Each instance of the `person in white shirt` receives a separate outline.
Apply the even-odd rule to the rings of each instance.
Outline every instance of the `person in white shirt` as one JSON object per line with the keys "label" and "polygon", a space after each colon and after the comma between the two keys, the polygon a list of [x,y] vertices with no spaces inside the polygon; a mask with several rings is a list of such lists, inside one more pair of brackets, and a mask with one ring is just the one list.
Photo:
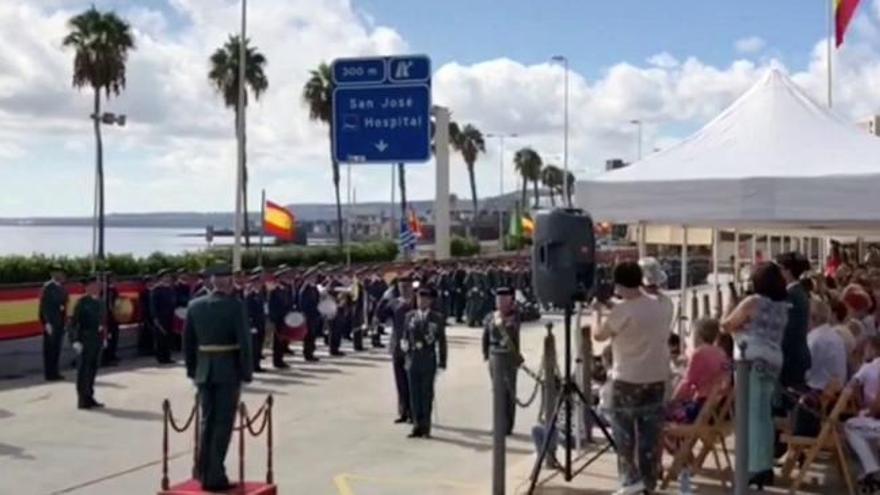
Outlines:
{"label": "person in white shirt", "polygon": [[880,393],[880,337],[875,336],[868,339],[865,349],[865,362],[853,378],[853,382],[861,390],[861,409],[859,415],[846,421],[844,429],[848,443],[857,456],[863,468],[863,472],[859,479],[861,484],[869,487],[876,486],[880,481],[880,461],[878,461],[877,442],[880,438],[880,403],[877,398]]}
{"label": "person in white shirt", "polygon": [[615,495],[630,495],[654,490],[657,481],[660,450],[660,437],[664,418],[663,411],[664,394],[669,373],[669,350],[666,344],[669,332],[666,308],[657,297],[648,294],[641,289],[643,274],[638,264],[633,262],[623,262],[614,267],[614,281],[617,294],[623,300],[612,308],[608,317],[595,336],[596,341],[611,340],[613,363],[611,374],[612,383],[611,422],[618,458],[619,477],[622,485]]}
{"label": "person in white shirt", "polygon": [[814,297],[811,303],[811,331],[806,335],[811,356],[811,366],[807,372],[806,377],[808,387],[814,391],[823,391],[833,380],[842,386],[847,380],[847,352],[845,343],[840,335],[830,324],[830,308],[823,300]]}

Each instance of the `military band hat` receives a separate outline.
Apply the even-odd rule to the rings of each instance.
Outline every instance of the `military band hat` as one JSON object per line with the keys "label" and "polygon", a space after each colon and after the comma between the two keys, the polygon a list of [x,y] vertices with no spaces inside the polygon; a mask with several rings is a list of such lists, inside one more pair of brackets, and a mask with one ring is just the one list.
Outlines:
{"label": "military band hat", "polygon": [[206,268],[206,274],[210,276],[219,277],[227,277],[232,276],[233,272],[230,266],[226,264],[217,264],[210,267]]}
{"label": "military band hat", "polygon": [[437,291],[433,287],[425,285],[425,286],[420,287],[418,291],[418,295],[423,297],[436,298],[437,296]]}
{"label": "military band hat", "polygon": [[167,268],[164,268],[159,270],[156,274],[157,277],[160,278],[171,274],[171,270]]}
{"label": "military band hat", "polygon": [[250,275],[259,275],[263,274],[264,270],[262,266],[257,266],[250,271]]}
{"label": "military band hat", "polygon": [[50,272],[56,273],[60,272],[61,273],[65,273],[66,271],[60,263],[54,262],[50,264],[49,269]]}
{"label": "military band hat", "polygon": [[282,276],[291,272],[291,269],[288,267],[279,267],[274,273],[275,276],[278,277]]}
{"label": "military band hat", "polygon": [[396,282],[399,284],[409,284],[413,283],[413,279],[410,275],[406,274],[405,274],[398,277],[397,276]]}
{"label": "military band hat", "polygon": [[500,287],[494,290],[496,296],[511,296],[513,295],[513,291],[511,288],[507,287]]}

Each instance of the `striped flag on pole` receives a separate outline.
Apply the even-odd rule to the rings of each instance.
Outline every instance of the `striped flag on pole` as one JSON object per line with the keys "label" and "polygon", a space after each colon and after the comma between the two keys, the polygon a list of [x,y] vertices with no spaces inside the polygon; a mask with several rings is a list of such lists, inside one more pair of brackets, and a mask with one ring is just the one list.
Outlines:
{"label": "striped flag on pole", "polygon": [[406,218],[402,218],[400,222],[400,231],[398,243],[400,250],[407,254],[415,250],[416,244],[416,237],[410,227]]}

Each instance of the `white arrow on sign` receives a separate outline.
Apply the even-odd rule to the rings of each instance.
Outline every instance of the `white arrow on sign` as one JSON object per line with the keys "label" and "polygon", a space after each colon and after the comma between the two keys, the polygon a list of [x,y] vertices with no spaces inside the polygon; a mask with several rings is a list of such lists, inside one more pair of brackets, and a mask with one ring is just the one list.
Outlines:
{"label": "white arrow on sign", "polygon": [[380,140],[379,142],[374,145],[379,152],[383,152],[387,149],[389,145],[383,140]]}

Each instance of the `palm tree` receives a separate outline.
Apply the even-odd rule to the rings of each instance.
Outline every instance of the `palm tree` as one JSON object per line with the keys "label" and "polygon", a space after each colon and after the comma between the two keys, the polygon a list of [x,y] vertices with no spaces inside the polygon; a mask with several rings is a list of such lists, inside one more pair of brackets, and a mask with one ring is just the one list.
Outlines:
{"label": "palm tree", "polygon": [[338,243],[340,247],[343,245],[341,201],[340,196],[340,179],[339,164],[333,159],[332,146],[332,128],[331,124],[332,116],[332,98],[334,87],[330,66],[322,62],[318,67],[310,72],[310,77],[303,88],[302,99],[309,106],[310,119],[328,124],[329,142],[336,202],[338,235]]}
{"label": "palm tree", "polygon": [[572,205],[572,197],[574,193],[576,178],[572,172],[568,172],[566,177],[565,192],[567,200],[566,206]]}
{"label": "palm tree", "polygon": [[541,183],[549,190],[550,194],[551,205],[555,207],[555,194],[558,192],[561,198],[564,198],[562,189],[563,177],[564,173],[560,168],[552,164],[548,164],[543,169],[541,173]]}
{"label": "palm tree", "polygon": [[514,158],[515,168],[520,174],[523,179],[522,198],[522,203],[525,208],[528,182],[531,181],[534,185],[534,206],[538,207],[538,181],[540,180],[543,163],[539,154],[531,148],[525,147],[516,152]]}
{"label": "palm tree", "polygon": [[71,18],[68,22],[70,31],[63,40],[63,46],[72,47],[75,51],[72,83],[75,88],[91,87],[94,94],[93,122],[96,141],[96,178],[99,190],[98,207],[99,224],[98,231],[98,259],[102,260],[105,254],[104,235],[105,213],[103,155],[101,133],[101,91],[105,91],[105,97],[118,96],[124,90],[126,83],[126,65],[129,51],[135,49],[134,40],[128,23],[112,12],[99,12],[94,6],[84,12]]}
{"label": "palm tree", "polygon": [[474,213],[475,219],[478,213],[478,200],[475,177],[474,165],[480,153],[485,153],[485,143],[483,135],[474,125],[466,124],[462,129],[455,123],[451,121],[449,137],[451,146],[456,150],[460,152],[467,166],[469,175]]}
{"label": "palm tree", "polygon": [[[239,82],[240,36],[231,35],[224,45],[216,50],[210,58],[210,69],[208,75],[209,80],[214,87],[222,96],[226,107],[234,109],[236,130],[239,125],[239,120],[245,114],[238,108]],[[245,110],[248,103],[248,87],[256,100],[268,89],[268,82],[264,69],[267,63],[265,56],[258,52],[256,47],[249,46],[249,39],[245,39]],[[249,221],[247,205],[248,176],[245,151],[245,158],[243,168],[242,194],[244,209],[244,235],[245,243],[249,248]],[[241,146],[245,148],[246,139],[243,133]]]}

